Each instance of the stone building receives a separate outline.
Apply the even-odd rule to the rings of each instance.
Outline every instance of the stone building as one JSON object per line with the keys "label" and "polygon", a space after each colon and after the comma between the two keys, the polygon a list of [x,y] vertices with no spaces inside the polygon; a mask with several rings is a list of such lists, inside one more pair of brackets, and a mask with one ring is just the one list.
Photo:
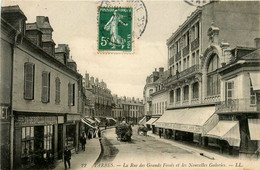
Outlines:
{"label": "stone building", "polygon": [[18,6],[10,6],[6,7],[2,7],[1,14],[1,79],[0,83],[1,91],[0,99],[1,109],[1,169],[14,169],[27,168],[40,165],[44,162],[62,159],[63,155],[64,146],[68,145],[73,151],[78,149],[78,139],[79,123],[81,111],[79,102],[81,95],[81,86],[82,76],[76,70],[77,64],[69,58],[69,49],[67,45],[62,45],[63,50],[59,44],[57,51],[57,55],[55,55],[55,44],[52,38],[52,30],[48,17],[40,16],[36,16],[36,23],[25,23],[27,18]]}
{"label": "stone building", "polygon": [[[155,122],[156,127],[163,128],[166,137],[178,140],[188,141],[206,146],[215,147],[219,147],[221,151],[226,150],[233,154],[252,153],[256,151],[257,145],[253,146],[252,142],[260,139],[254,136],[251,140],[249,133],[255,134],[251,127],[259,127],[258,123],[259,111],[257,111],[257,89],[250,90],[250,86],[249,75],[253,75],[258,74],[259,70],[256,65],[259,63],[259,56],[255,46],[254,39],[259,37],[260,28],[255,26],[259,24],[260,13],[259,10],[260,2],[214,1],[197,8],[175,32],[170,37],[167,41],[168,49],[168,67],[170,75],[163,83],[168,93],[167,111]],[[241,105],[240,109],[231,111],[227,109],[227,113],[222,113],[228,100],[233,99],[236,106]],[[252,105],[248,103],[251,95],[255,97],[256,101]],[[221,126],[220,134],[215,134]],[[241,63],[245,71],[240,70]],[[233,89],[237,89],[235,94]],[[222,122],[224,119],[229,121]]]}

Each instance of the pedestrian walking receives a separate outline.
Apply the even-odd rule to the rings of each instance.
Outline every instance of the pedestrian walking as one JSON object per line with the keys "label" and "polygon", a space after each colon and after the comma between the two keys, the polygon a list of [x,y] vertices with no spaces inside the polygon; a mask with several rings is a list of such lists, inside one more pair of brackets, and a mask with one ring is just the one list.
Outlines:
{"label": "pedestrian walking", "polygon": [[70,169],[71,166],[70,162],[71,156],[71,151],[67,148],[69,147],[65,146],[64,155],[64,161],[65,169],[67,169],[67,162]]}
{"label": "pedestrian walking", "polygon": [[158,133],[160,138],[161,138],[162,132],[160,128]]}
{"label": "pedestrian walking", "polygon": [[99,127],[98,128],[98,138],[101,139],[101,131]]}
{"label": "pedestrian walking", "polygon": [[85,133],[83,133],[80,139],[81,144],[82,146],[82,150],[85,151],[86,139],[85,135],[83,134]]}

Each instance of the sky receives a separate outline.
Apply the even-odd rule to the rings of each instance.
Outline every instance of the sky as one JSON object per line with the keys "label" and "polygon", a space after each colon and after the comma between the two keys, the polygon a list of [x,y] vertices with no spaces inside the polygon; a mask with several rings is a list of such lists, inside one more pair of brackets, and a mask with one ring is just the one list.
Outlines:
{"label": "sky", "polygon": [[112,93],[121,96],[133,97],[143,99],[143,91],[146,81],[146,77],[150,75],[156,68],[163,67],[167,70],[167,63],[168,53],[166,43],[167,40],[196,8],[196,7],[189,5],[182,0],[176,1],[157,1],[145,0],[143,1],[147,9],[148,22],[145,30],[143,34],[140,38],[135,40],[134,47],[135,49],[133,54],[101,54],[97,53],[97,40],[98,36],[97,11],[98,2],[86,0],[62,1],[58,0],[52,1],[48,0],[42,1],[38,0],[34,1],[16,0],[2,0],[2,6],[14,5],[18,5],[27,17],[27,23],[32,23],[36,21],[36,16],[48,16],[51,25],[54,30],[53,35],[53,39],[56,44],[68,44],[70,48],[72,59],[76,61],[79,73],[83,75],[87,72],[90,76],[97,77],[105,82]]}

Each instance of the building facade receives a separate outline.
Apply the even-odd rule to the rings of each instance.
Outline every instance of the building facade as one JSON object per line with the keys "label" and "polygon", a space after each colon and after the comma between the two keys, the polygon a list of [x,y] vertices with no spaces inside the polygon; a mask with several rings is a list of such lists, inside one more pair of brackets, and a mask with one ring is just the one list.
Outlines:
{"label": "building facade", "polygon": [[55,56],[55,44],[52,38],[52,29],[48,17],[41,16],[37,16],[35,23],[25,23],[26,17],[17,5],[16,6],[2,7],[1,15],[1,80],[1,99],[2,115],[1,125],[8,133],[3,135],[5,141],[1,141],[2,148],[7,151],[6,155],[1,155],[1,164],[3,169],[14,169],[27,168],[39,165],[46,161],[52,161],[58,159],[62,159],[65,144],[73,150],[77,150],[78,146],[78,139],[79,123],[81,111],[79,103],[82,77],[76,70],[77,66],[75,62],[69,58],[69,48],[65,45],[67,48],[67,56],[60,60],[61,55]]}
{"label": "building facade", "polygon": [[[155,123],[156,127],[163,128],[167,137],[177,140],[188,141],[198,143],[205,146],[216,146],[222,149],[235,154],[245,152],[249,153],[257,147],[249,147],[255,142],[250,142],[248,135],[250,130],[249,123],[242,123],[247,122],[247,114],[253,115],[250,121],[256,122],[259,112],[255,110],[257,107],[257,99],[254,106],[247,108],[242,108],[241,113],[243,118],[238,118],[236,122],[221,122],[222,118],[231,120],[231,116],[240,112],[225,114],[217,114],[218,106],[226,98],[235,97],[232,91],[235,87],[233,83],[228,83],[229,79],[236,77],[237,82],[236,87],[242,91],[237,97],[242,98],[240,102],[245,101],[244,107],[248,106],[250,86],[248,77],[240,75],[244,71],[238,70],[229,72],[225,69],[236,63],[242,62],[239,58],[248,54],[256,50],[254,39],[258,38],[260,30],[254,26],[259,24],[259,2],[226,2],[216,1],[197,8],[177,30],[172,35],[167,41],[168,49],[168,68],[171,75],[163,82],[168,94],[167,111]],[[222,128],[221,131],[228,136],[223,136],[214,133],[222,124],[227,126]],[[246,73],[251,69],[252,72],[258,72],[254,65],[249,64]],[[258,55],[253,55],[253,60],[257,63]],[[243,48],[239,50],[238,46],[255,47],[253,48]],[[222,69],[227,71],[221,72]],[[242,146],[247,144],[247,147]],[[247,109],[250,113],[246,112]],[[253,94],[258,91],[254,91]],[[226,97],[228,93],[229,97]],[[232,7],[237,6],[237,8]]]}

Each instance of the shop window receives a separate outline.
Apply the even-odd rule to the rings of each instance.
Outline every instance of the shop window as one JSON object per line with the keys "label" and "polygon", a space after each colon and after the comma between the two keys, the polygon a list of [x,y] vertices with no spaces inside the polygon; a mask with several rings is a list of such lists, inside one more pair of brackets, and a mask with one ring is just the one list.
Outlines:
{"label": "shop window", "polygon": [[220,93],[220,78],[218,72],[217,74],[217,70],[219,67],[219,59],[217,55],[215,53],[211,58],[208,65],[208,68],[207,73],[208,71],[207,78],[207,95],[210,96],[219,95]]}
{"label": "shop window", "polygon": [[43,71],[42,74],[42,101],[43,103],[47,103],[50,102],[50,72]]}
{"label": "shop window", "polygon": [[24,65],[24,99],[31,100],[35,99],[34,98],[34,85],[35,69],[35,65],[32,63],[26,62]]}
{"label": "shop window", "polygon": [[45,159],[48,155],[47,155],[48,153],[52,153],[53,147],[53,125],[47,125],[49,126],[44,126],[44,149],[46,152],[47,153],[44,155]]}
{"label": "shop window", "polygon": [[197,82],[195,83],[194,83],[192,87],[192,93],[193,91],[192,95],[192,98],[195,99],[199,98],[199,83]]}
{"label": "shop window", "polygon": [[181,89],[179,87],[176,91],[176,101],[179,102],[180,102],[181,96]]}
{"label": "shop window", "polygon": [[66,138],[65,145],[66,145],[70,148],[74,148],[75,144],[74,146],[75,142],[75,137],[76,129],[75,125],[67,125],[66,128]]}
{"label": "shop window", "polygon": [[256,94],[253,89],[253,87],[251,81],[250,82],[250,105],[256,105]]}
{"label": "shop window", "polygon": [[55,81],[55,89],[56,87],[55,92],[55,102],[56,104],[60,104],[60,79],[57,77]]}
{"label": "shop window", "polygon": [[1,113],[0,111],[0,119],[4,120],[2,119],[8,119],[8,107],[2,106],[0,106],[1,111],[0,109]]}
{"label": "shop window", "polygon": [[22,127],[22,149],[21,154],[22,164],[24,165],[33,163],[34,159],[34,127]]}
{"label": "shop window", "polygon": [[174,103],[174,90],[171,90],[170,93],[170,104]]}
{"label": "shop window", "polygon": [[187,67],[185,68],[189,68],[189,64],[190,60],[189,58],[191,57],[187,56]]}
{"label": "shop window", "polygon": [[187,84],[184,88],[184,96],[183,100],[186,101],[190,100],[189,99],[189,87]]}

